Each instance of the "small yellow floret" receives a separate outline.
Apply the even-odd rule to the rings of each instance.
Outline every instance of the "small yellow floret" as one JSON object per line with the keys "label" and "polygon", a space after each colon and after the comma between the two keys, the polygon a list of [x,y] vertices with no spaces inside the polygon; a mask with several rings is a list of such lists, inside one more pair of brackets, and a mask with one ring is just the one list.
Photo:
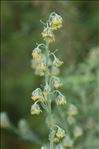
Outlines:
{"label": "small yellow floret", "polygon": [[56,137],[60,139],[62,139],[65,135],[65,131],[63,129],[59,128],[58,129],[56,133]]}
{"label": "small yellow floret", "polygon": [[71,116],[74,116],[78,114],[78,110],[76,106],[72,104],[70,104],[68,108],[67,114]]}
{"label": "small yellow floret", "polygon": [[36,95],[31,97],[33,101],[34,100],[35,101],[39,99],[42,99],[42,96]]}
{"label": "small yellow floret", "polygon": [[51,42],[55,42],[55,38],[53,33],[49,30],[45,29],[47,30],[45,30],[41,33],[43,38],[49,42],[50,43]]}
{"label": "small yellow floret", "polygon": [[38,115],[43,111],[36,109],[35,111],[31,111],[31,114],[34,115]]}
{"label": "small yellow floret", "polygon": [[55,89],[61,88],[60,87],[64,84],[61,83],[56,83],[53,85]]}
{"label": "small yellow floret", "polygon": [[66,100],[64,96],[62,95],[58,95],[57,99],[56,100],[56,104],[58,105],[62,105],[66,104]]}
{"label": "small yellow floret", "polygon": [[52,30],[56,30],[62,27],[62,20],[56,20],[52,22],[50,30],[51,29]]}
{"label": "small yellow floret", "polygon": [[77,126],[76,126],[73,133],[74,133],[74,135],[76,138],[82,136],[83,135],[83,131],[82,128],[81,128]]}
{"label": "small yellow floret", "polygon": [[31,114],[34,115],[38,115],[42,112],[38,104],[36,103],[34,103],[31,108]]}
{"label": "small yellow floret", "polygon": [[64,138],[62,143],[65,148],[70,147],[72,147],[74,142],[73,141],[68,134],[67,136],[64,137],[66,138]]}
{"label": "small yellow floret", "polygon": [[37,69],[42,70],[42,71],[46,70],[46,65],[42,64],[39,64],[37,67]]}

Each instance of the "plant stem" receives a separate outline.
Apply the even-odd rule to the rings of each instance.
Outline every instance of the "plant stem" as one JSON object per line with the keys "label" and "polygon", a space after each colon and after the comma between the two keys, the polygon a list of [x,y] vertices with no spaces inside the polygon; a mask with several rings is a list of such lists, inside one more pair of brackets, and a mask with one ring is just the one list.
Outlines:
{"label": "plant stem", "polygon": [[51,140],[50,145],[50,149],[54,149],[54,144]]}
{"label": "plant stem", "polygon": [[47,40],[46,43],[46,49],[45,47],[46,53],[45,52],[46,58],[46,68],[47,66],[45,73],[45,84],[48,84],[48,80],[49,82],[48,77],[48,63],[49,57],[49,53],[48,48],[49,50],[49,44]]}
{"label": "plant stem", "polygon": [[[48,66],[49,56],[49,52],[48,48],[49,50],[49,45],[48,41],[46,41],[46,45],[45,50],[46,50],[45,54],[46,58],[46,68],[47,66],[45,73],[45,84],[49,84],[49,71]],[[47,111],[49,122],[53,123],[53,121],[51,121],[51,114],[52,116],[51,109],[51,102],[50,97],[48,100],[47,98],[47,103],[48,113]],[[53,141],[50,141],[50,149],[54,149],[54,145]],[[53,127],[53,125],[52,123],[49,129],[51,130],[52,129],[51,126]]]}

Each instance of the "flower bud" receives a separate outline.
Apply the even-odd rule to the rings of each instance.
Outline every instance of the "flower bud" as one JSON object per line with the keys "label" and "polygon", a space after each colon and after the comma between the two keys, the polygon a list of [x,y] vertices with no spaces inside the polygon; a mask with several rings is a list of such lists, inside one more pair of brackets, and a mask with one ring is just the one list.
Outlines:
{"label": "flower bud", "polygon": [[56,134],[56,137],[60,139],[61,139],[65,136],[65,132],[62,128],[58,127]]}
{"label": "flower bud", "polygon": [[34,60],[38,62],[40,61],[41,57],[41,49],[38,47],[37,47],[33,50],[32,55]]}
{"label": "flower bud", "polygon": [[50,29],[52,30],[56,30],[62,27],[62,23],[63,21],[62,17],[57,14],[54,12],[52,13],[51,14],[49,18],[50,26],[51,26]]}
{"label": "flower bud", "polygon": [[52,82],[54,88],[56,89],[60,88],[63,84],[60,79],[61,78],[55,77],[53,77]]}
{"label": "flower bud", "polygon": [[55,132],[56,132],[53,128],[53,131],[52,129],[49,135],[49,140],[52,142],[56,141],[55,140]]}
{"label": "flower bud", "polygon": [[41,71],[45,71],[46,69],[46,64],[43,62],[42,62],[37,65],[37,69]]}
{"label": "flower bud", "polygon": [[61,61],[57,58],[55,58],[53,62],[53,65],[57,67],[60,67],[63,63],[63,61]]}
{"label": "flower bud", "polygon": [[54,140],[54,142],[58,143],[60,140],[59,138],[55,137]]}
{"label": "flower bud", "polygon": [[36,103],[34,103],[31,107],[31,114],[34,115],[38,115],[42,112],[39,105]]}
{"label": "flower bud", "polygon": [[79,137],[83,135],[83,131],[81,127],[77,126],[75,126],[73,133],[76,138]]}
{"label": "flower bud", "polygon": [[76,106],[72,104],[69,104],[69,106],[67,112],[68,115],[73,116],[78,114],[78,111]]}
{"label": "flower bud", "polygon": [[60,69],[54,66],[52,66],[50,71],[50,75],[55,76],[59,75],[60,71]]}
{"label": "flower bud", "polygon": [[66,100],[64,95],[60,94],[59,94],[56,99],[56,104],[58,105],[62,105],[66,104]]}
{"label": "flower bud", "polygon": [[55,40],[55,38],[53,32],[48,28],[44,28],[43,32],[42,33],[42,37],[45,39],[43,40],[47,40],[50,44],[50,42],[54,42]]}
{"label": "flower bud", "polygon": [[63,140],[62,143],[65,148],[70,147],[74,146],[73,145],[73,141],[70,137],[69,135],[66,135]]}
{"label": "flower bud", "polygon": [[39,88],[35,89],[32,93],[32,97],[31,97],[34,101],[37,100],[42,100],[43,99],[43,95],[41,90],[42,89]]}

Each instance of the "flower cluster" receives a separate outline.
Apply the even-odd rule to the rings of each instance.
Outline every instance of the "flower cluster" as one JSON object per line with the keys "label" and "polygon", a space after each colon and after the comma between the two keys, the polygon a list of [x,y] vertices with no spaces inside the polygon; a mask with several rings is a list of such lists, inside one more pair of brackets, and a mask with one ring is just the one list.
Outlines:
{"label": "flower cluster", "polygon": [[[44,45],[44,43],[38,44],[37,45],[33,50],[32,55],[33,58],[31,62],[31,67],[35,70],[35,74],[41,76],[46,76],[46,74],[47,72],[48,82],[45,82],[45,84],[43,87],[43,89],[39,88],[35,89],[32,93],[32,97],[31,97],[34,102],[37,102],[33,104],[31,108],[31,114],[37,114],[37,115],[41,113],[41,108],[38,102],[42,104],[40,105],[45,105],[42,107],[45,107],[48,99],[50,95],[50,99],[51,97],[51,91],[54,90],[59,89],[62,85],[62,83],[59,77],[56,76],[60,73],[59,67],[63,64],[63,61],[59,60],[60,59],[55,56],[54,52],[50,52],[48,48],[47,55],[45,54],[46,52],[46,43],[47,43],[48,44],[55,41],[55,37],[53,31],[54,30],[56,30],[62,27],[62,17],[57,14],[55,12],[51,13],[46,23],[44,23],[44,28],[42,33],[41,33],[43,38],[45,41],[46,42]],[[65,96],[60,93],[57,96],[55,101],[57,105],[62,105],[66,103],[66,101]]]}
{"label": "flower cluster", "polygon": [[[46,23],[42,22],[44,26],[44,28],[41,34],[43,39],[44,39],[44,43],[38,44],[37,42],[37,46],[33,49],[32,56],[33,58],[31,62],[31,67],[33,68],[36,75],[43,76],[44,84],[42,87],[43,88],[38,88],[33,91],[31,97],[34,103],[33,104],[31,107],[31,114],[34,115],[39,115],[43,110],[44,109],[47,114],[47,118],[46,120],[48,127],[50,131],[49,136],[50,145],[50,149],[62,149],[65,147],[70,147],[73,145],[73,141],[68,133],[66,135],[66,130],[58,123],[57,119],[54,118],[53,113],[52,103],[55,103],[55,106],[61,108],[61,106],[65,107],[64,106],[67,102],[66,97],[61,93],[60,88],[62,87],[63,83],[58,75],[59,75],[60,71],[60,66],[64,63],[60,59],[56,57],[55,52],[56,54],[56,50],[53,52],[52,53],[50,49],[49,51],[49,45],[51,42],[55,42],[54,30],[56,30],[62,27],[62,23],[63,21],[62,17],[54,12],[52,12],[49,17]],[[79,113],[75,105],[71,104],[68,107],[67,111],[68,117],[68,123],[74,124],[75,122],[74,116]],[[83,133],[79,131],[81,130],[77,127],[74,131],[74,136],[78,137],[79,136]],[[42,149],[45,149],[45,147],[42,147]],[[57,142],[58,142],[58,144],[54,144]]]}

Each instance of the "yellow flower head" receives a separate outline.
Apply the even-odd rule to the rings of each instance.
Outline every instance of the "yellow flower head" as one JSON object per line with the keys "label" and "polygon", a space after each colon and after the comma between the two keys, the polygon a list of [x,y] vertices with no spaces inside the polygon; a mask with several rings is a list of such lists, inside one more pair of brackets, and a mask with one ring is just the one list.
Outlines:
{"label": "yellow flower head", "polygon": [[73,116],[78,114],[78,111],[76,106],[72,104],[69,104],[68,110],[67,113],[68,115]]}
{"label": "yellow flower head", "polygon": [[54,142],[58,143],[60,140],[59,138],[55,137],[54,138]]}
{"label": "yellow flower head", "polygon": [[32,53],[33,59],[38,62],[41,60],[41,49],[38,47],[34,49]]}
{"label": "yellow flower head", "polygon": [[50,44],[50,42],[54,42],[55,40],[54,34],[53,33],[50,29],[46,28],[45,27],[42,33],[42,38],[43,36],[44,40],[47,40]]}
{"label": "yellow flower head", "polygon": [[44,76],[44,71],[39,69],[35,69],[35,74],[40,76]]}
{"label": "yellow flower head", "polygon": [[38,88],[32,92],[32,97],[31,97],[34,101],[38,100],[42,100],[43,99],[43,95],[41,90],[42,89]]}
{"label": "yellow flower head", "polygon": [[46,69],[46,65],[43,63],[41,63],[37,65],[37,69],[43,71],[47,70]]}
{"label": "yellow flower head", "polygon": [[54,85],[55,90],[56,89],[60,88],[63,84],[60,82],[61,83],[55,83]]}
{"label": "yellow flower head", "polygon": [[62,20],[60,20],[54,19],[52,22],[50,29],[52,30],[56,30],[62,27]]}
{"label": "yellow flower head", "polygon": [[83,135],[83,131],[82,128],[78,127],[80,126],[75,126],[74,131],[73,133],[76,138],[82,136]]}
{"label": "yellow flower head", "polygon": [[61,61],[57,58],[55,58],[53,62],[53,65],[57,67],[60,67],[63,63],[63,61]]}
{"label": "yellow flower head", "polygon": [[56,137],[60,139],[61,139],[65,136],[65,132],[62,128],[58,127],[56,134]]}
{"label": "yellow flower head", "polygon": [[34,115],[38,115],[42,112],[39,105],[36,103],[34,103],[31,107],[31,114]]}
{"label": "yellow flower head", "polygon": [[56,104],[58,105],[62,105],[66,104],[66,101],[65,96],[64,96],[61,94],[59,94],[56,99]]}
{"label": "yellow flower head", "polygon": [[39,63],[36,68],[37,69],[41,71],[45,71],[47,67],[46,66],[46,60],[44,56],[42,55],[41,61]]}
{"label": "yellow flower head", "polygon": [[70,147],[72,147],[74,142],[73,141],[69,135],[66,135],[62,142],[62,143],[65,148]]}
{"label": "yellow flower head", "polygon": [[52,13],[51,14],[49,18],[50,26],[51,31],[52,30],[56,30],[62,27],[62,23],[63,21],[62,17],[54,12]]}
{"label": "yellow flower head", "polygon": [[60,78],[54,76],[52,80],[52,84],[55,89],[56,89],[60,88],[63,84],[60,79]]}

